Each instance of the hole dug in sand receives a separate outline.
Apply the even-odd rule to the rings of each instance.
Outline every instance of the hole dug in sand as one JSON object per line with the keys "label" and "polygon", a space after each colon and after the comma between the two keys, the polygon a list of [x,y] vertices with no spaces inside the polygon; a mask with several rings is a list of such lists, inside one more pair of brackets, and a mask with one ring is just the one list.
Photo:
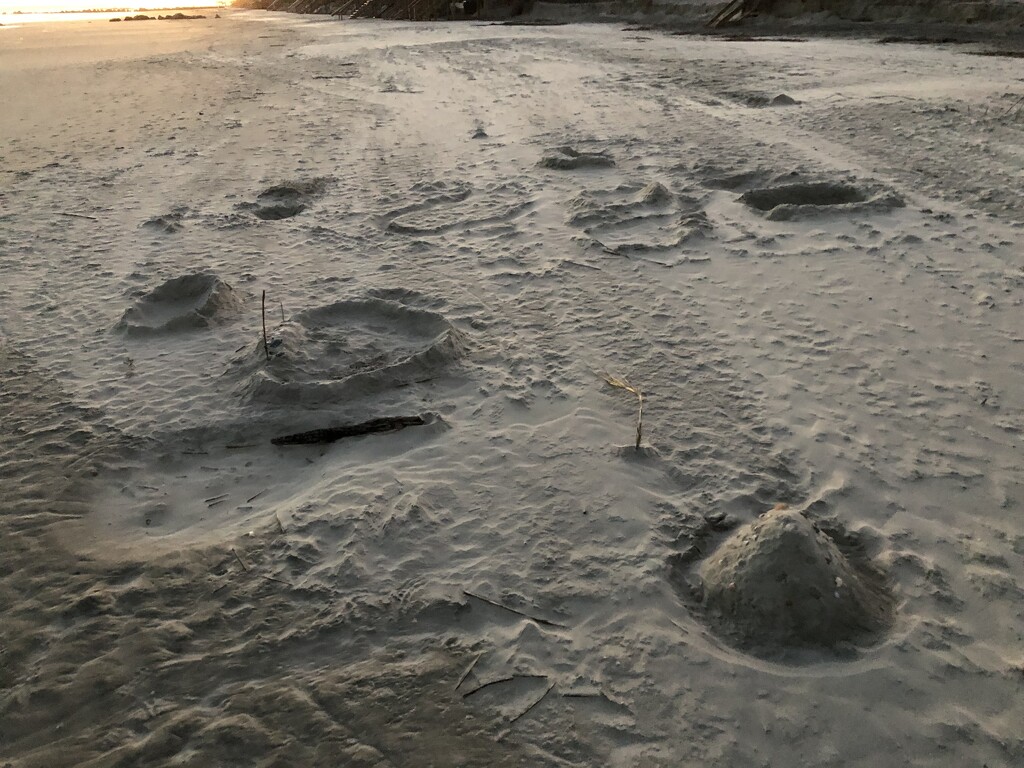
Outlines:
{"label": "hole dug in sand", "polygon": [[895,603],[882,574],[854,550],[844,554],[834,539],[814,525],[803,513],[786,509],[775,509],[735,531],[699,566],[702,596],[693,608],[703,621],[729,644],[753,655],[767,658],[783,656],[789,651],[823,650],[839,653],[876,643],[893,624]]}
{"label": "hole dug in sand", "polygon": [[192,273],[168,280],[142,297],[124,313],[116,328],[131,335],[139,335],[207,328],[225,317],[234,313],[240,306],[240,301],[232,287],[211,273]]}
{"label": "hole dug in sand", "polygon": [[243,398],[283,404],[314,404],[359,396],[436,377],[452,361],[461,356],[464,346],[462,334],[441,314],[375,298],[342,301],[299,313],[270,334],[270,361],[266,359],[262,339],[234,362],[226,375],[237,378]]}
{"label": "hole dug in sand", "polygon": [[837,211],[880,211],[903,207],[905,203],[899,196],[889,190],[860,188],[849,184],[829,182],[803,182],[753,189],[741,195],[740,201],[752,208],[767,213],[767,218],[774,220],[785,220]]}

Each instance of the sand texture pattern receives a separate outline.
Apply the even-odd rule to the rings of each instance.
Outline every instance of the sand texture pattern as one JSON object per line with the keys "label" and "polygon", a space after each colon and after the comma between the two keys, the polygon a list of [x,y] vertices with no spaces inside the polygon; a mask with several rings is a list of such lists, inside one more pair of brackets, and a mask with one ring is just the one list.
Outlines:
{"label": "sand texture pattern", "polygon": [[589,24],[534,26],[346,21],[292,14],[223,10],[221,17],[160,23],[67,22],[0,26],[0,746],[9,768],[545,766],[1003,767],[1024,765],[1024,324],[1021,74],[1019,58],[971,55],[972,45],[878,44],[876,40],[725,40]]}

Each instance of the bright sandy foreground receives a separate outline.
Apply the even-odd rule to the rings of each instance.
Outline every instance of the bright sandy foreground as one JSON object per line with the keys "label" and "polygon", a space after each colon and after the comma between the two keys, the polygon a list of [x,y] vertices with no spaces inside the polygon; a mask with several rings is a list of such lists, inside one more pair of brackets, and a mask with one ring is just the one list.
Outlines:
{"label": "bright sandy foreground", "polygon": [[[722,42],[588,25],[541,28],[359,23],[240,12],[196,23],[38,25],[0,32],[0,765],[17,766],[686,766],[1010,766],[1024,762],[1024,564],[1024,321],[1022,71],[1019,59],[972,56],[959,47],[882,46],[870,41]],[[744,523],[781,501],[843,525],[888,572],[898,601],[897,622],[880,644],[843,660],[802,654],[783,664],[758,659],[719,642],[685,606],[677,585],[689,546],[715,547],[725,535],[704,522],[723,512]],[[263,380],[259,294],[267,289],[269,335],[285,344],[311,310],[345,300],[340,328],[419,344],[432,323],[450,323],[460,344],[390,382],[313,391],[306,405]],[[213,328],[137,335],[114,330],[125,309],[161,282],[194,271],[212,272],[234,287],[238,303]],[[743,190],[792,182],[842,182],[903,197],[907,207],[836,210],[776,221],[738,201]],[[269,437],[302,429],[424,410],[441,415],[431,426],[311,448],[272,448]],[[263,222],[247,206],[275,184],[319,180],[304,212]],[[632,451],[634,401],[601,381],[602,370],[628,376],[646,391],[644,452]],[[538,164],[554,147],[611,155],[614,167],[556,170]],[[465,589],[558,624],[540,624],[464,595]],[[799,105],[758,106],[783,92]],[[468,697],[474,686],[522,674]]]}

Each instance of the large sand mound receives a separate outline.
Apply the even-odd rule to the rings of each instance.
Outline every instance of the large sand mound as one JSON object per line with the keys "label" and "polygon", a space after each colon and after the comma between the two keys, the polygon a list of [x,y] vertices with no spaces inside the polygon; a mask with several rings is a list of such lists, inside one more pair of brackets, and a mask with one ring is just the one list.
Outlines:
{"label": "large sand mound", "polygon": [[703,608],[707,622],[728,641],[760,655],[771,655],[793,648],[837,649],[874,642],[892,623],[893,601],[878,573],[852,563],[840,550],[835,541],[799,512],[782,509],[772,511],[750,524],[739,529],[704,562],[700,570],[704,588]]}

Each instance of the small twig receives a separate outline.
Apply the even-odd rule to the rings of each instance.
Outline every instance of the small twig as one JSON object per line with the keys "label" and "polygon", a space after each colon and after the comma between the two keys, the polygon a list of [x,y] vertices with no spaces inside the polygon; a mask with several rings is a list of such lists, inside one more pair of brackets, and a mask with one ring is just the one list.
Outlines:
{"label": "small twig", "polygon": [[80,214],[72,212],[58,211],[57,214],[63,216],[99,221],[98,217],[93,216],[89,215]]}
{"label": "small twig", "polygon": [[246,500],[246,503],[250,503],[265,493],[270,489],[264,489],[262,490]]}
{"label": "small twig", "polygon": [[688,630],[683,626],[674,620],[669,617],[669,622],[674,625],[674,626],[685,634],[689,634],[689,630]]}
{"label": "small twig", "polygon": [[1004,114],[1003,117],[1008,116],[1016,107],[1024,102],[1024,96],[1021,96],[1018,100],[1011,104],[1011,105]]}
{"label": "small twig", "polygon": [[281,579],[265,574],[261,574],[265,579],[286,585],[286,586],[293,587],[291,583]]}
{"label": "small twig", "polygon": [[243,569],[246,573],[249,569],[248,567],[233,547],[231,550],[232,553]]}
{"label": "small twig", "polygon": [[458,681],[453,690],[457,691],[477,664],[484,654],[480,651],[464,671],[459,678]]}
{"label": "small twig", "polygon": [[285,314],[283,305],[283,301],[279,301],[281,316],[281,322],[284,323],[285,321]]}
{"label": "small twig", "polygon": [[602,374],[602,376],[607,383],[612,386],[635,394],[638,400],[638,413],[636,431],[636,438],[635,449],[639,451],[642,439],[642,426],[644,397],[640,388],[629,383],[627,380],[607,374]]}
{"label": "small twig", "polygon": [[233,450],[236,449],[244,449],[256,447],[259,445],[257,444],[225,444],[225,449]]}
{"label": "small twig", "polygon": [[269,364],[270,358],[269,351],[269,347],[266,328],[266,291],[263,289],[261,307],[262,313],[263,336],[265,352],[267,361]]}
{"label": "small twig", "polygon": [[555,682],[551,682],[542,695],[518,715],[510,720],[507,724],[510,726],[526,715],[543,701],[555,686]]}
{"label": "small twig", "polygon": [[226,499],[229,495],[227,492],[216,496],[204,499],[204,502],[208,504],[212,502],[220,501]]}
{"label": "small twig", "polygon": [[543,675],[512,675],[487,682],[463,694],[464,699],[474,695],[480,691],[493,686],[513,681],[517,679],[548,679]]}
{"label": "small twig", "polygon": [[512,613],[526,618],[539,624],[560,628],[565,628],[565,625],[561,624],[545,619],[536,617],[514,608],[505,605],[464,589],[463,594]]}
{"label": "small twig", "polygon": [[486,688],[503,683],[513,681],[511,680],[517,679],[513,676],[501,678],[483,684],[463,694],[464,699],[469,697]]}
{"label": "small twig", "polygon": [[221,504],[226,503],[224,502],[228,499],[221,499],[208,504],[207,503],[208,508],[212,508]]}

